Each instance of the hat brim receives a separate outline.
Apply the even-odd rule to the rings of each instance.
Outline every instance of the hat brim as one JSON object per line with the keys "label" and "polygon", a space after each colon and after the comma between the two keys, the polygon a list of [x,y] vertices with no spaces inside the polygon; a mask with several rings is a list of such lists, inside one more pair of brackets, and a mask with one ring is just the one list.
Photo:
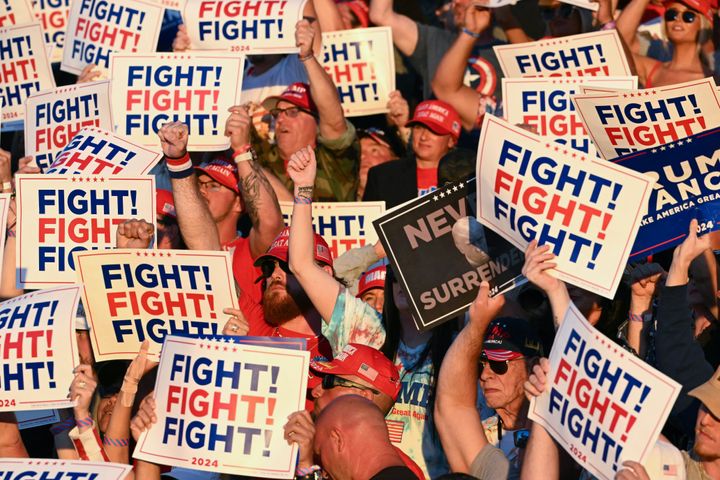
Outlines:
{"label": "hat brim", "polygon": [[227,184],[227,178],[223,176],[217,172],[210,170],[205,169],[199,166],[195,166],[195,171],[204,174],[208,176],[225,187],[233,191],[234,193],[239,194],[239,188],[236,183],[233,188]]}
{"label": "hat brim", "polygon": [[310,367],[313,371],[324,374],[345,375],[357,375],[357,372],[347,368],[344,364],[335,360],[329,361],[324,361],[310,360]]}
{"label": "hat brim", "polygon": [[720,417],[720,391],[711,384],[709,383],[705,383],[687,393],[688,395],[701,401],[714,417]]}
{"label": "hat brim", "polygon": [[407,128],[417,124],[425,126],[429,129],[434,133],[438,135],[449,135],[454,138],[456,137],[454,133],[441,127],[440,125],[421,119],[413,119],[406,124]]}
{"label": "hat brim", "polygon": [[482,353],[486,356],[488,360],[496,361],[500,361],[513,360],[524,357],[523,353],[510,350],[498,349],[483,349]]}

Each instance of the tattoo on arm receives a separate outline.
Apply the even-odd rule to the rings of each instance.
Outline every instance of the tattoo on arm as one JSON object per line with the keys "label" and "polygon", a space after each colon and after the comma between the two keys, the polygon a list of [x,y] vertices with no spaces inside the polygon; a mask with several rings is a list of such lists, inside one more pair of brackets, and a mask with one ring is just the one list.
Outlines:
{"label": "tattoo on arm", "polygon": [[313,191],[314,187],[312,186],[303,186],[301,187],[297,187],[297,196],[303,198],[312,199],[313,195]]}
{"label": "tattoo on arm", "polygon": [[259,218],[259,213],[263,206],[262,195],[263,197],[263,190],[270,204],[277,203],[276,195],[260,166],[256,161],[250,161],[252,172],[240,180],[240,188],[246,211],[250,216],[253,225],[257,225]]}

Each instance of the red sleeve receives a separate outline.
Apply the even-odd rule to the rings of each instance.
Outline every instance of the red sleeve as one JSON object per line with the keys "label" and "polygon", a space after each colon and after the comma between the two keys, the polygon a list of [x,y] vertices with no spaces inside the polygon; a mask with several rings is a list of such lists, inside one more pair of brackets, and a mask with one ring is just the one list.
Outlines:
{"label": "red sleeve", "polygon": [[253,336],[263,336],[268,335],[267,330],[267,325],[265,321],[262,306],[254,302],[248,295],[241,291],[238,299],[239,307],[249,324],[249,330],[248,335]]}

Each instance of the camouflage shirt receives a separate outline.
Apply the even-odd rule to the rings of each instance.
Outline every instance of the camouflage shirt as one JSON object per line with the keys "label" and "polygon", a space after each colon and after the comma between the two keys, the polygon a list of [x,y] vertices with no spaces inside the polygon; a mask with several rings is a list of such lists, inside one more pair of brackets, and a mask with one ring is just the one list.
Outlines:
{"label": "camouflage shirt", "polygon": [[[318,164],[317,174],[315,182],[314,201],[355,201],[358,179],[360,149],[355,128],[351,123],[346,120],[347,129],[339,138],[330,140],[318,135],[315,151]],[[278,177],[289,190],[293,192],[293,183],[286,172],[285,162],[280,156],[277,146],[259,138],[257,135],[253,135],[253,147],[262,166],[267,168]]]}

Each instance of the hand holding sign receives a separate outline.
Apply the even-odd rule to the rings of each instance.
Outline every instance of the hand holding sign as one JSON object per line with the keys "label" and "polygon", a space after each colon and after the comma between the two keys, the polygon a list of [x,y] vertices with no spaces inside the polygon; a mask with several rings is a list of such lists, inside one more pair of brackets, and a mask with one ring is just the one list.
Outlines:
{"label": "hand holding sign", "polygon": [[484,332],[491,321],[499,314],[505,303],[505,299],[503,295],[497,295],[494,297],[490,297],[489,292],[489,283],[486,281],[482,281],[476,299],[470,306],[469,313],[470,325],[479,331],[481,330]]}
{"label": "hand holding sign", "polygon": [[130,219],[119,225],[116,234],[116,247],[120,249],[125,248],[136,248],[145,249],[149,248],[154,233],[154,229],[152,224],[143,220],[134,219]]}
{"label": "hand holding sign", "polygon": [[409,105],[406,99],[405,100],[400,91],[396,90],[390,93],[389,97],[388,108],[389,112],[387,116],[388,123],[397,127],[398,128],[403,128],[409,120]]}
{"label": "hand holding sign", "polygon": [[225,131],[225,136],[230,137],[230,145],[234,152],[248,145],[250,141],[250,128],[252,121],[248,109],[248,105],[231,106],[228,110],[230,114],[226,122]]}
{"label": "hand holding sign", "polygon": [[100,79],[103,73],[102,71],[98,69],[96,63],[90,63],[84,67],[78,76],[76,83],[79,84],[92,82]]}
{"label": "hand holding sign", "polygon": [[316,29],[310,21],[304,19],[297,22],[295,35],[296,41],[296,45],[300,50],[298,54],[301,60],[310,56],[314,55],[313,48],[313,44],[316,33]]}
{"label": "hand holding sign", "polygon": [[40,168],[35,164],[32,156],[24,156],[19,161],[19,166],[18,170],[15,174],[37,174],[41,173]]}
{"label": "hand holding sign", "polygon": [[557,256],[550,251],[550,246],[546,245],[538,246],[536,240],[532,240],[525,251],[525,263],[521,272],[528,278],[528,280],[539,287],[547,293],[562,288],[562,282],[550,274],[548,271],[555,268],[558,264],[552,261]]}
{"label": "hand holding sign", "polygon": [[188,132],[188,126],[180,122],[172,122],[163,125],[158,134],[163,152],[166,157],[173,159],[178,159],[183,157],[187,154]]}
{"label": "hand holding sign", "polygon": [[245,336],[249,331],[249,324],[240,309],[228,308],[223,309],[224,314],[230,315],[230,317],[223,328],[222,333],[223,335],[238,336]]}
{"label": "hand holding sign", "polygon": [[69,398],[75,402],[74,413],[76,419],[84,419],[90,416],[90,407],[97,384],[92,371],[92,366],[83,364],[79,364],[74,371],[75,376],[71,384]]}
{"label": "hand holding sign", "polygon": [[547,379],[550,374],[550,363],[548,359],[544,357],[539,359],[539,363],[534,366],[532,372],[523,386],[526,398],[530,400],[534,397],[540,396],[546,389]]}
{"label": "hand holding sign", "polygon": [[183,24],[178,25],[178,30],[172,44],[172,52],[183,52],[191,50],[191,41],[189,36],[187,32],[187,27]]}
{"label": "hand holding sign", "polygon": [[150,428],[153,424],[157,422],[156,408],[156,404],[153,396],[155,392],[151,392],[141,402],[137,413],[131,421],[130,428],[133,439],[137,442],[141,434],[142,433]]}
{"label": "hand holding sign", "polygon": [[10,153],[0,148],[0,184],[2,184],[2,190],[6,190],[5,184],[9,184],[12,179],[11,162],[11,158]]}
{"label": "hand holding sign", "polygon": [[688,281],[687,271],[691,262],[711,246],[710,235],[704,235],[699,238],[697,234],[698,228],[698,223],[697,219],[693,219],[690,223],[688,234],[686,238],[673,252],[673,259],[668,277],[668,286],[684,284]]}
{"label": "hand holding sign", "polygon": [[314,150],[310,146],[306,146],[293,154],[289,161],[287,169],[288,174],[294,183],[296,188],[305,187],[310,187],[314,186],[317,164]]}
{"label": "hand holding sign", "polygon": [[644,466],[638,462],[630,461],[626,461],[622,464],[624,468],[617,473],[614,480],[651,480]]}
{"label": "hand holding sign", "polygon": [[313,444],[315,433],[315,428],[314,423],[309,413],[305,410],[301,410],[293,413],[288,417],[288,421],[283,428],[284,430],[284,437],[288,444],[297,443],[299,447],[299,452],[298,467],[305,468],[312,466],[314,464],[313,451]]}

